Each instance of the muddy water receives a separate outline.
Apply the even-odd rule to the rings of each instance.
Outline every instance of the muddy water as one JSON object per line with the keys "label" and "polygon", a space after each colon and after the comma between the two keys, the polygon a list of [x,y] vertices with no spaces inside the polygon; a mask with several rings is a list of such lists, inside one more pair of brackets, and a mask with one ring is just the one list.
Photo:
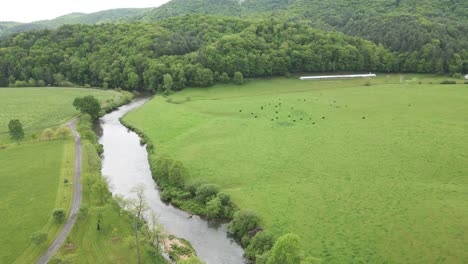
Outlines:
{"label": "muddy water", "polygon": [[104,147],[102,167],[102,174],[109,179],[112,194],[119,194],[129,198],[133,197],[132,189],[137,185],[142,183],[146,186],[145,193],[150,209],[159,216],[159,221],[169,233],[186,239],[191,242],[199,257],[208,264],[244,264],[242,247],[227,237],[227,228],[225,224],[212,224],[196,216],[191,217],[185,212],[163,203],[160,199],[160,194],[155,183],[152,178],[147,157],[147,152],[145,147],[141,145],[137,134],[129,130],[120,123],[119,119],[129,112],[143,105],[148,99],[139,99],[104,116],[100,120],[100,137],[99,141]]}

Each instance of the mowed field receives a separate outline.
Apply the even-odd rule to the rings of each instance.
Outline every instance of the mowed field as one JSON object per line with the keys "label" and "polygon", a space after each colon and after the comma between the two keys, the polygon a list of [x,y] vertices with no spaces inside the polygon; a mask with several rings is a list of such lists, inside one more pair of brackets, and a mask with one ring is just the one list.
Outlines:
{"label": "mowed field", "polygon": [[[78,113],[72,106],[73,98],[91,94],[103,101],[117,99],[121,94],[113,91],[103,91],[92,89],[62,88],[0,88],[0,143],[4,144],[0,149],[0,244],[0,263],[34,263],[47,248],[61,229],[61,225],[54,223],[51,214],[54,208],[64,208],[68,212],[73,196],[73,186],[75,147],[72,137],[47,141],[34,139],[30,136],[36,132],[40,132],[45,128],[62,124]],[[23,124],[26,135],[25,140],[19,145],[11,142],[8,133],[8,121],[17,117]],[[36,246],[30,242],[31,233],[41,231],[48,233],[48,241],[40,246]],[[70,183],[63,183],[66,178]]]}
{"label": "mowed field", "polygon": [[104,102],[110,99],[116,99],[120,97],[120,93],[113,91],[107,91],[94,89],[76,88],[0,88],[0,142],[8,140],[8,122],[12,119],[19,119],[22,123],[24,129],[28,132],[42,130],[48,127],[60,125],[68,120],[79,112],[72,106],[74,98],[88,95],[92,95]]}
{"label": "mowed field", "polygon": [[[74,156],[72,139],[46,141],[17,146],[4,150],[0,150],[0,212],[0,242],[2,246],[0,252],[0,263],[11,263],[24,253],[30,244],[30,237],[33,232],[42,231],[48,232],[51,227],[57,232],[55,225],[46,226],[51,219],[52,210],[58,205],[65,209],[69,205],[72,197],[66,190],[72,190],[72,185],[66,186],[60,180],[62,175],[72,181],[73,169]],[[44,247],[31,246],[31,250],[26,254],[24,264],[34,260]],[[59,183],[64,190],[58,193]],[[68,172],[66,165],[72,165]],[[48,235],[57,235],[52,232]]]}
{"label": "mowed field", "polygon": [[278,79],[251,81],[242,86],[220,85],[210,88],[188,89],[170,96],[169,100],[158,96],[144,106],[125,117],[125,121],[143,131],[154,141],[157,151],[182,161],[189,169],[191,180],[198,178],[220,185],[241,208],[254,210],[262,217],[265,227],[279,235],[292,231],[302,237],[304,249],[325,263],[464,263],[468,258],[468,112],[468,85],[439,85],[440,77],[419,75],[383,75],[371,80],[300,81],[295,79]]}

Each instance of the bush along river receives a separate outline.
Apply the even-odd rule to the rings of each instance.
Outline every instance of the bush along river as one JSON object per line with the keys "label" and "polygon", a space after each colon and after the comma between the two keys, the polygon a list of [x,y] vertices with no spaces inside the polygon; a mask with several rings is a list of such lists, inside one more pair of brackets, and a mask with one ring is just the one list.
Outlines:
{"label": "bush along river", "polygon": [[148,154],[146,148],[140,144],[140,139],[138,135],[121,124],[119,119],[129,112],[143,105],[148,99],[138,99],[102,117],[99,121],[99,143],[103,145],[102,174],[108,179],[112,193],[121,195],[127,198],[133,198],[135,194],[131,191],[137,186],[143,184],[145,188],[145,197],[151,210],[158,215],[158,219],[168,233],[188,240],[192,245],[200,259],[208,264],[239,264],[244,263],[242,247],[227,236],[227,224],[213,224],[197,216],[189,214],[161,201],[159,190],[152,177],[148,160]]}

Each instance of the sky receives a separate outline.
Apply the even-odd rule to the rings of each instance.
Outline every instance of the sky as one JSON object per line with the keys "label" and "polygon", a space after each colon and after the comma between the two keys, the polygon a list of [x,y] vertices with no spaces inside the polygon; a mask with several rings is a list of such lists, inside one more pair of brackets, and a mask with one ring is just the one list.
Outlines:
{"label": "sky", "polygon": [[90,13],[105,10],[119,8],[132,8],[155,7],[159,6],[169,1],[170,0],[1,0],[0,9],[0,21],[30,22],[39,20],[52,19],[56,17],[75,12]]}

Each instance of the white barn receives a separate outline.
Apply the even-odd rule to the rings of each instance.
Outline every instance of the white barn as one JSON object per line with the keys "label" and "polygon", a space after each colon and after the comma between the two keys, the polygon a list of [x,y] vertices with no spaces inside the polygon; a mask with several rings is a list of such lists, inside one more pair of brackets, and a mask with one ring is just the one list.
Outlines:
{"label": "white barn", "polygon": [[467,79],[468,81],[468,73],[466,76],[465,74],[465,79]]}
{"label": "white barn", "polygon": [[330,79],[349,78],[361,78],[372,77],[376,77],[376,74],[368,73],[370,74],[362,74],[344,75],[334,75],[316,76],[308,76],[300,77],[300,80],[311,80]]}

